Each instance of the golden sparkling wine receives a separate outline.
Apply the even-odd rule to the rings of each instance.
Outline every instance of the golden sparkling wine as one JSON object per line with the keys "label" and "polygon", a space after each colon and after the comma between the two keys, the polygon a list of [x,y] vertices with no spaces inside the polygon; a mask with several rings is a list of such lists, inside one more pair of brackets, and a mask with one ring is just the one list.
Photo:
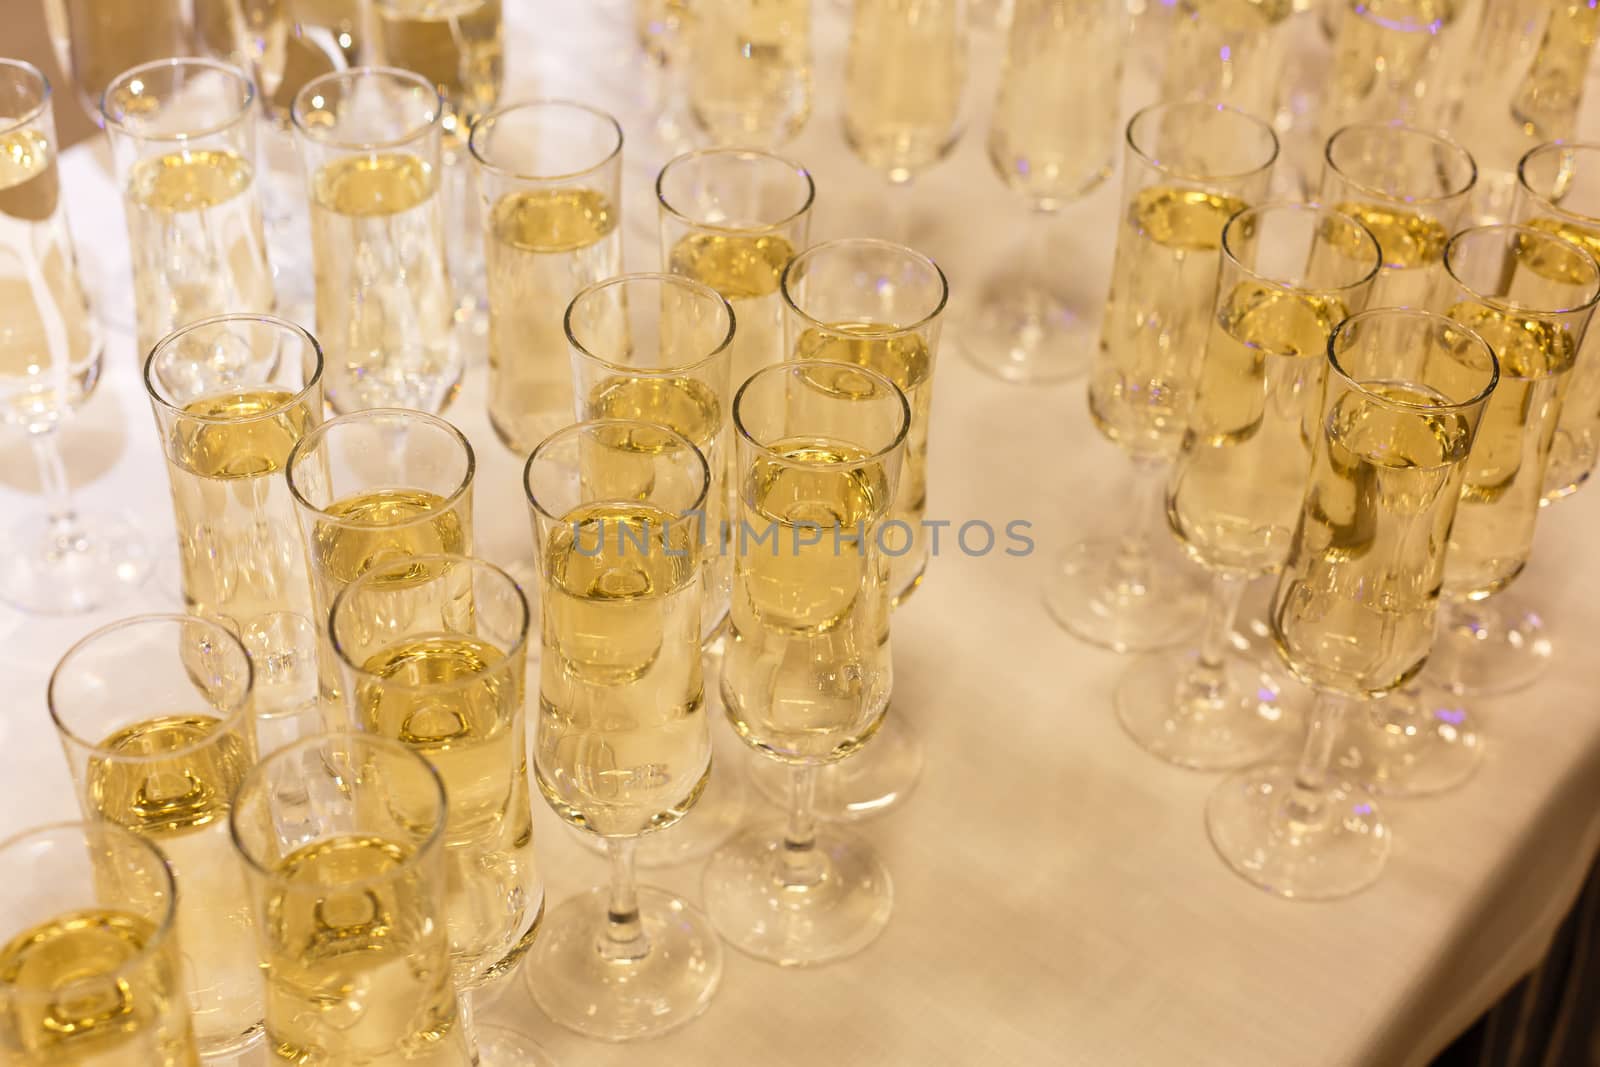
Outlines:
{"label": "golden sparkling wine", "polygon": [[188,403],[172,422],[172,437],[166,448],[168,473],[175,514],[184,597],[189,611],[224,622],[242,636],[267,616],[283,611],[313,617],[310,587],[306,577],[306,556],[283,471],[291,448],[320,421],[321,412],[295,400],[296,392],[259,388],[209,397]]}
{"label": "golden sparkling wine", "polygon": [[1415,407],[1413,411],[1391,408],[1360,392],[1348,392],[1330,408],[1324,426],[1326,444],[1314,453],[1302,514],[1272,609],[1274,636],[1294,672],[1309,685],[1347,692],[1381,693],[1402,684],[1420,668],[1432,644],[1446,545],[1472,437],[1470,419],[1449,407],[1437,393],[1410,384],[1367,385],[1369,392]]}
{"label": "golden sparkling wine", "polygon": [[1173,470],[1168,500],[1168,519],[1189,555],[1208,568],[1258,574],[1274,567],[1285,557],[1299,512],[1321,403],[1328,341],[1333,329],[1347,316],[1347,309],[1336,299],[1288,291],[1246,279],[1223,297],[1206,346],[1189,423]]}
{"label": "golden sparkling wine", "polygon": [[[1371,306],[1427,306],[1435,270],[1441,262],[1451,231],[1438,218],[1392,205],[1349,201],[1337,204],[1333,209],[1362,223],[1377,241],[1383,257],[1383,269],[1375,281]],[[1348,228],[1326,230],[1327,254],[1353,254],[1360,242],[1360,234]]]}
{"label": "golden sparkling wine", "polygon": [[[460,555],[469,552],[471,534],[461,515],[440,495],[419,489],[384,489],[345,497],[321,509],[326,517],[314,520],[311,536],[311,575],[317,604],[329,606],[344,588],[376,564],[410,557],[441,554]],[[395,583],[430,581],[434,576],[420,568],[415,573],[392,578]]]}
{"label": "golden sparkling wine", "polygon": [[966,78],[966,30],[959,0],[855,0],[845,74],[844,130],[849,147],[867,164],[901,182],[941,158],[952,146],[957,133]]}
{"label": "golden sparkling wine", "polygon": [[125,0],[45,0],[46,20],[57,57],[74,82],[89,114],[97,113],[102,92],[119,74],[144,63],[189,53],[191,36],[183,3],[129,3]]}
{"label": "golden sparkling wine", "polygon": [[424,872],[407,865],[414,855],[406,846],[380,837],[349,835],[318,841],[292,852],[277,864],[260,921],[267,994],[267,1038],[273,1062],[305,1067],[459,1067],[472,1062],[452,988],[446,933]]}
{"label": "golden sparkling wine", "polygon": [[207,317],[224,313],[272,311],[274,294],[259,210],[254,196],[252,164],[236,153],[222,149],[185,149],[142,160],[130,171],[126,210],[138,315],[138,351],[145,353],[174,328]]}
{"label": "golden sparkling wine", "polygon": [[1461,34],[1468,20],[1457,19],[1466,5],[1459,0],[1339,0],[1332,65],[1322,123],[1324,137],[1355,121],[1399,121],[1425,129],[1435,125],[1443,118],[1456,87],[1451,79],[1478,64],[1466,62],[1462,45],[1470,45],[1470,34]]}
{"label": "golden sparkling wine", "polygon": [[690,45],[686,72],[688,99],[695,119],[716,144],[737,144],[761,147],[779,145],[797,134],[809,117],[812,76],[811,61],[811,0],[693,0],[688,6]]}
{"label": "golden sparkling wine", "polygon": [[251,917],[243,872],[234,853],[228,826],[231,800],[255,759],[248,728],[236,732],[224,729],[219,719],[201,713],[156,716],[130,725],[98,743],[103,754],[91,757],[86,774],[87,807],[98,816],[151,840],[168,860],[179,889],[175,926],[189,992],[196,1038],[202,1047],[225,1047],[244,1036],[263,1017],[257,958],[251,939]]}
{"label": "golden sparkling wine", "polygon": [[1179,0],[1163,67],[1162,100],[1206,100],[1226,103],[1252,114],[1269,117],[1275,113],[1288,45],[1282,29],[1297,5],[1291,0]]}
{"label": "golden sparkling wine", "polygon": [[877,730],[893,684],[889,652],[890,564],[876,533],[891,507],[888,473],[856,446],[821,438],[794,438],[777,442],[746,472],[740,490],[742,542],[736,555],[730,636],[724,655],[723,698],[730,720],[742,738],[776,758],[806,762],[838,759],[850,754]]}
{"label": "golden sparkling wine", "polygon": [[421,74],[437,87],[450,112],[445,121],[446,134],[464,142],[471,122],[493,108],[503,81],[503,45],[501,0],[374,0],[380,46],[385,64]]}
{"label": "golden sparkling wine", "polygon": [[1571,334],[1554,324],[1526,319],[1470,300],[1451,306],[1447,315],[1478,332],[1499,358],[1500,378],[1488,402],[1466,468],[1459,508],[1451,531],[1444,575],[1444,592],[1454,597],[1478,599],[1498,591],[1520,573],[1530,556],[1548,458],[1564,387],[1577,351]]}
{"label": "golden sparkling wine", "polygon": [[0,325],[0,424],[13,423],[42,430],[81,402],[97,378],[99,342],[75,268],[72,246],[60,205],[60,189],[54,149],[41,131],[24,128],[0,135],[0,307],[6,310]]}
{"label": "golden sparkling wine", "polygon": [[731,386],[735,391],[759,369],[782,362],[784,357],[783,334],[783,308],[779,287],[783,271],[797,252],[791,242],[779,234],[737,234],[688,233],[670,249],[667,269],[713,288],[731,303],[737,326],[731,352]]}
{"label": "golden sparkling wine", "polygon": [[927,453],[932,394],[933,357],[921,335],[912,334],[883,335],[894,327],[864,322],[830,324],[831,333],[814,328],[803,331],[796,343],[796,360],[822,360],[863,365],[889,378],[906,396],[911,413],[898,491],[889,518],[896,524],[885,529],[881,540],[885,551],[890,556],[891,590],[898,597],[919,579],[929,559],[930,546],[923,525],[927,499]]}
{"label": "golden sparkling wine", "polygon": [[1175,454],[1186,428],[1214,300],[1222,231],[1228,219],[1247,205],[1235,198],[1186,187],[1152,186],[1141,190],[1129,207],[1118,238],[1110,292],[1089,391],[1090,412],[1102,433],[1137,457],[1162,458]]}
{"label": "golden sparkling wine", "polygon": [[117,910],[96,908],[64,913],[19,934],[0,949],[0,990],[18,986],[29,992],[13,1001],[0,992],[0,1053],[6,1064],[35,1067],[198,1067],[176,947],[169,939],[161,949],[135,964],[159,932],[150,919]]}
{"label": "golden sparkling wine", "polygon": [[562,319],[567,305],[578,290],[619,272],[621,249],[617,209],[601,191],[580,187],[512,191],[491,208],[486,251],[490,306],[490,420],[501,440],[520,452],[529,451],[551,432],[572,422],[573,392],[569,350]]}
{"label": "golden sparkling wine", "polygon": [[451,338],[455,302],[445,263],[442,213],[434,168],[417,156],[399,152],[367,156],[345,156],[321,167],[312,183],[311,212],[315,274],[317,334],[326,354],[325,384],[331,405],[342,411],[379,406],[401,406],[437,412],[455,391],[462,368]]}
{"label": "golden sparkling wine", "polygon": [[672,825],[694,804],[709,777],[711,752],[705,723],[701,657],[700,570],[695,524],[647,503],[591,503],[577,508],[552,530],[544,547],[543,645],[535,767],[539,787],[556,812],[570,823],[604,836],[627,836]]}

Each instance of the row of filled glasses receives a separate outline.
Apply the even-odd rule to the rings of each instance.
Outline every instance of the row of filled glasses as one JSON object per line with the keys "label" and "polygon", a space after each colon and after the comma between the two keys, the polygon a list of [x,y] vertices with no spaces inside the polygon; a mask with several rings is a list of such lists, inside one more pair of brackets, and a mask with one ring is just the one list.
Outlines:
{"label": "row of filled glasses", "polygon": [[[1129,123],[1123,218],[1089,405],[1097,429],[1131,456],[1139,472],[1135,525],[1114,543],[1078,546],[1064,560],[1045,596],[1052,615],[1079,638],[1122,651],[1161,649],[1191,635],[1202,614],[1192,575],[1152,553],[1157,511],[1213,585],[1198,650],[1142,657],[1116,688],[1117,716],[1138,743],[1170,763],[1201,769],[1247,768],[1220,785],[1207,810],[1212,839],[1234,869],[1271,890],[1300,899],[1344,895],[1373,881],[1388,850],[1389,831],[1369,793],[1420,795],[1463,782],[1482,753],[1482,735],[1456,692],[1528,683],[1521,632],[1484,627],[1495,598],[1526,568],[1541,506],[1573,490],[1592,469],[1600,360],[1586,334],[1600,290],[1600,220],[1583,216],[1573,180],[1592,150],[1558,143],[1536,147],[1521,160],[1517,223],[1472,224],[1466,211],[1476,172],[1470,153],[1447,138],[1397,124],[1354,124],[1329,138],[1318,204],[1271,202],[1267,193],[1279,146],[1268,124],[1220,104],[1186,103],[1148,107]],[[1273,658],[1233,630],[1248,581],[1279,574],[1263,633],[1294,676],[1317,692],[1299,764],[1274,763],[1301,722],[1290,690],[1273,677]]]}

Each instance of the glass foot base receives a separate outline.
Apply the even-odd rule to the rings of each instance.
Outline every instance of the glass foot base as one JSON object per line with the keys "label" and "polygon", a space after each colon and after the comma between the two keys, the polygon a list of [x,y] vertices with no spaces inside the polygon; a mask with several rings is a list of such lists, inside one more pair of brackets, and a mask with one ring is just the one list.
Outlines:
{"label": "glass foot base", "polygon": [[1297,812],[1294,766],[1287,764],[1268,764],[1245,769],[1224,779],[1210,795],[1205,813],[1210,840],[1223,859],[1237,874],[1268,892],[1295,900],[1322,900],[1348,896],[1372,884],[1380,874],[1390,850],[1390,834],[1375,802],[1365,793],[1343,783],[1330,786],[1321,795],[1317,815]]}
{"label": "glass foot base", "polygon": [[83,533],[74,543],[59,546],[52,523],[44,516],[30,517],[0,536],[0,598],[25,612],[44,615],[68,615],[85,613],[109,605],[129,595],[147,579],[154,563],[142,535],[132,522],[111,514],[80,515]]}
{"label": "glass foot base", "polygon": [[1046,383],[1064,381],[1084,376],[1089,369],[1097,341],[1097,327],[1059,297],[1047,292],[1011,286],[992,296],[959,333],[958,346],[972,364],[989,375],[1014,383]]}
{"label": "glass foot base", "polygon": [[547,915],[545,925],[523,969],[533,999],[554,1022],[587,1036],[612,1042],[654,1037],[683,1025],[705,1011],[719,983],[722,967],[722,947],[705,916],[681,899],[648,886],[637,891],[640,920],[649,949],[642,957],[632,960],[609,958],[599,951],[607,933],[608,891],[599,888],[568,900]]}
{"label": "glass foot base", "polygon": [[[875,816],[903,803],[919,781],[925,761],[925,749],[918,734],[907,721],[890,710],[870,742],[849,758],[819,768],[816,778],[815,816],[830,821],[856,821]],[[787,765],[767,758],[750,763],[750,777],[760,795],[781,808],[789,803],[790,772]]]}
{"label": "glass foot base", "polygon": [[555,1067],[555,1061],[535,1042],[529,1037],[509,1028],[488,1024],[475,1026],[477,1056],[474,1067]]}
{"label": "glass foot base", "polygon": [[1420,796],[1444,792],[1463,784],[1477,770],[1484,750],[1483,738],[1460,698],[1439,687],[1427,684],[1399,690],[1371,704],[1366,713],[1350,720],[1334,754],[1339,768],[1373,792],[1393,796]]}
{"label": "glass foot base", "polygon": [[1118,581],[1113,573],[1119,549],[1114,542],[1093,542],[1073,546],[1062,556],[1045,592],[1045,605],[1054,619],[1068,632],[1088,643],[1120,652],[1147,651],[1173,646],[1191,636],[1202,620],[1204,605],[1203,584],[1190,572],[1159,558],[1151,560],[1145,581],[1141,584]]}
{"label": "glass foot base", "polygon": [[888,871],[861,838],[836,828],[818,832],[812,856],[815,861],[815,877],[805,886],[787,884],[778,877],[786,861],[783,824],[776,823],[747,830],[713,855],[704,875],[703,896],[715,930],[732,946],[754,957],[785,966],[817,965],[845,958],[865,949],[884,931],[892,909],[892,885]]}
{"label": "glass foot base", "polygon": [[1261,761],[1298,738],[1297,719],[1286,707],[1278,681],[1251,659],[1226,655],[1215,689],[1205,693],[1195,692],[1189,678],[1199,656],[1192,652],[1146,655],[1130,666],[1115,690],[1114,702],[1119,722],[1141,748],[1167,762],[1199,770],[1231,770]]}
{"label": "glass foot base", "polygon": [[1470,606],[1456,606],[1445,616],[1428,659],[1427,678],[1457,693],[1472,695],[1496,695],[1518,691],[1535,683],[1548,668],[1554,651],[1541,616],[1518,598],[1503,594]]}

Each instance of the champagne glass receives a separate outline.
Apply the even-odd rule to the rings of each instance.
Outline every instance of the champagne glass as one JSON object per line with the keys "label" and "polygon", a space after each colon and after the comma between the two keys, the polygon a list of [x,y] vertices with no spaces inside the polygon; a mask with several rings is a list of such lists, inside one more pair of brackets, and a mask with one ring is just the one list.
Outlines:
{"label": "champagne glass", "polygon": [[489,303],[489,421],[502,441],[519,455],[525,455],[544,437],[571,422],[574,394],[562,314],[580,289],[618,273],[621,266],[620,203],[623,134],[614,117],[581,104],[554,99],[513,104],[481,119],[474,127],[469,147],[477,164],[486,230]]}
{"label": "champagne glass", "polygon": [[252,665],[243,644],[218,622],[187,615],[143,615],[113,623],[86,636],[62,657],[50,678],[47,695],[50,714],[70,766],[84,816],[117,824],[161,847],[180,889],[175,926],[198,1050],[206,1057],[236,1055],[260,1040],[263,1008],[242,871],[233,860],[227,837],[227,818],[236,789],[257,759],[252,714]]}
{"label": "champagne glass", "polygon": [[303,86],[292,108],[311,204],[317,330],[329,360],[324,393],[338,413],[376,407],[409,407],[437,413],[454,397],[462,374],[462,359],[453,336],[454,299],[446,265],[443,209],[439,197],[442,99],[428,79],[408,71],[364,66],[326,75]]}
{"label": "champagne glass", "polygon": [[0,325],[0,425],[18,426],[27,433],[46,500],[47,513],[17,522],[8,519],[0,535],[0,597],[30,612],[71,613],[91,610],[139,585],[149,575],[150,563],[141,537],[128,521],[114,516],[82,516],[74,506],[57,436],[62,420],[85,400],[99,379],[104,345],[78,273],[61,195],[50,85],[37,68],[21,61],[0,59],[0,303],[7,311]]}
{"label": "champagne glass", "polygon": [[1176,0],[1164,54],[1159,100],[1195,100],[1225,103],[1251,114],[1272,116],[1277,113],[1291,47],[1292,15],[1297,8],[1295,0]]}
{"label": "champagne glass", "polygon": [[648,63],[649,76],[644,93],[646,106],[655,115],[655,131],[659,140],[674,151],[683,151],[690,147],[684,126],[683,101],[690,11],[688,0],[633,0],[634,25],[637,42]]}
{"label": "champagne glass", "polygon": [[889,234],[896,241],[909,241],[911,233],[907,187],[917,173],[950,154],[962,130],[962,102],[967,80],[967,25],[965,0],[855,0],[850,17],[851,25],[844,77],[844,137],[850,149],[870,168],[886,175],[891,187],[888,200]]}
{"label": "champagne glass", "polygon": [[107,86],[126,70],[159,60],[190,54],[192,41],[190,5],[180,0],[156,0],[150,3],[129,4],[124,0],[44,0],[44,13],[53,51],[60,67],[72,82],[85,114],[98,125],[105,124],[100,105]]}
{"label": "champagne glass", "polygon": [[1151,534],[1160,514],[1164,465],[1176,454],[1185,431],[1216,289],[1223,226],[1232,215],[1265,197],[1279,144],[1269,125],[1234,109],[1205,102],[1158,103],[1139,112],[1128,123],[1123,182],[1124,208],[1098,350],[1089,382],[1089,410],[1099,431],[1131,456],[1135,470],[1127,527],[1116,542],[1089,542],[1067,549],[1045,589],[1045,604],[1057,622],[1079,639],[1119,651],[1144,651],[1176,643],[1198,624],[1202,603],[1191,576],[1152,555]]}
{"label": "champagne glass", "polygon": [[1200,769],[1234,768],[1257,761],[1284,743],[1291,721],[1277,682],[1230,644],[1235,617],[1249,580],[1280,568],[1288,551],[1306,482],[1323,392],[1329,339],[1337,324],[1364,306],[1382,260],[1377,243],[1359,222],[1325,208],[1276,202],[1243,210],[1225,225],[1215,309],[1187,427],[1167,485],[1167,519],[1190,558],[1210,571],[1212,586],[1202,641],[1197,651],[1151,654],[1129,665],[1114,694],[1120,722],[1143,748],[1169,762]]}
{"label": "champagne glass", "polygon": [[1352,703],[1395,690],[1420,670],[1431,646],[1446,548],[1475,436],[1498,375],[1494,353],[1481,337],[1453,320],[1424,310],[1380,307],[1345,319],[1330,341],[1325,391],[1304,503],[1272,603],[1271,627],[1280,656],[1293,673],[1316,691],[1299,764],[1262,764],[1233,773],[1213,790],[1206,809],[1207,830],[1220,856],[1241,876],[1267,891],[1293,899],[1327,899],[1355,893],[1378,878],[1390,848],[1391,832],[1376,803],[1356,787],[1337,778],[1329,766],[1336,738]]}
{"label": "champagne glass", "polygon": [[1464,148],[1444,136],[1397,124],[1361,123],[1340,129],[1327,140],[1319,201],[1360,221],[1377,239],[1385,261],[1370,298],[1371,306],[1427,306],[1434,275],[1447,241],[1469,207],[1477,176],[1476,163]]}
{"label": "champagne glass", "polygon": [[[458,429],[438,417],[403,409],[371,409],[330,419],[301,438],[288,455],[287,482],[305,544],[315,619],[328,620],[337,594],[375,565],[430,555],[467,555],[473,551],[472,492],[476,461],[471,445]],[[338,663],[325,624],[319,627],[322,699],[332,722],[343,723]]]}
{"label": "champagne glass", "polygon": [[[155,346],[145,364],[144,380],[165,457],[178,536],[178,555],[186,610],[217,620],[241,637],[259,668],[300,675],[315,669],[314,645],[303,636],[316,630],[306,557],[284,473],[292,446],[322,422],[322,353],[316,341],[303,329],[282,319],[253,315],[224,315],[181,327]],[[265,707],[258,698],[257,716],[298,714],[303,706]]]}
{"label": "champagne glass", "polygon": [[441,779],[422,757],[395,740],[366,734],[328,733],[310,736],[270,754],[242,781],[229,821],[243,881],[241,905],[257,916],[255,945],[266,987],[266,1034],[275,1057],[305,1067],[366,1067],[403,1062],[408,1067],[456,1067],[473,1062],[470,1031],[463,1025],[452,983],[446,922],[444,842],[448,814]]}
{"label": "champagne glass", "polygon": [[544,892],[535,859],[527,776],[524,713],[529,608],[514,579],[493,564],[460,556],[425,556],[376,564],[337,595],[330,616],[331,641],[339,658],[348,718],[357,730],[402,742],[428,761],[443,782],[449,801],[444,832],[445,895],[442,908],[449,932],[453,970],[466,1029],[477,1041],[475,1065],[526,1065],[544,1057],[529,1037],[499,1027],[492,1032],[472,1024],[473,992],[508,977],[531,948],[543,914]]}
{"label": "champagne glass", "polygon": [[822,964],[862,950],[884,930],[893,903],[890,874],[865,841],[839,828],[818,829],[813,810],[817,769],[856,753],[882,725],[892,690],[889,559],[883,535],[894,507],[896,483],[913,414],[904,394],[889,378],[856,363],[802,360],[763,369],[746,382],[735,398],[734,415],[739,453],[740,524],[730,633],[725,650],[721,685],[724,708],[738,735],[761,755],[789,765],[792,787],[786,821],[750,827],[712,855],[702,888],[712,921],[723,938],[750,955],[784,965]]}
{"label": "champagne glass", "polygon": [[[0,1054],[8,1064],[139,1064],[143,1067],[199,1067],[174,931],[176,892],[168,865],[154,846],[123,829],[104,822],[54,823],[0,841],[0,859],[9,875],[0,888]],[[70,1024],[61,1018],[64,1007],[71,1007]]]}
{"label": "champagne glass", "polygon": [[1446,0],[1389,0],[1381,5],[1343,1],[1333,22],[1332,59],[1320,105],[1320,127],[1325,136],[1352,123],[1398,122],[1425,129],[1446,126],[1467,71],[1478,72],[1482,65],[1472,57],[1474,21],[1479,12],[1478,6]]}
{"label": "champagne glass", "polygon": [[1095,189],[1113,172],[1119,131],[1118,97],[1125,46],[1125,7],[1121,0],[1019,0],[1007,37],[1005,61],[990,122],[987,150],[992,167],[1006,184],[1026,198],[1034,212],[1021,274],[1006,272],[986,286],[972,330],[963,332],[963,348],[980,369],[1012,382],[1054,381],[1086,372],[1094,333],[1083,301],[1058,286],[1052,224],[1061,208]]}
{"label": "champagne glass", "polygon": [[686,87],[690,113],[699,132],[714,144],[773,149],[794,138],[810,116],[812,85],[812,0],[689,0],[685,53]]}
{"label": "champagne glass", "polygon": [[1570,376],[1600,291],[1600,268],[1586,250],[1553,234],[1529,227],[1493,225],[1462,230],[1449,241],[1434,298],[1435,308],[1478,333],[1494,348],[1500,365],[1500,380],[1486,408],[1466,471],[1443,574],[1443,608],[1428,671],[1418,682],[1373,705],[1370,715],[1350,732],[1351,747],[1341,758],[1364,777],[1373,791],[1412,795],[1442,791],[1463,782],[1475,770],[1483,748],[1482,732],[1469,706],[1449,691],[1471,691],[1475,682],[1493,680],[1495,639],[1505,629],[1480,625],[1480,613],[1496,618],[1492,603],[1520,574],[1531,555],[1550,449]]}
{"label": "champagne glass", "polygon": [[564,821],[606,840],[612,884],[569,899],[550,913],[525,970],[534,999],[551,1019],[583,1034],[618,1041],[657,1035],[686,1023],[706,1008],[721,976],[721,945],[704,917],[683,900],[659,889],[637,887],[632,860],[639,835],[672,826],[697,802],[710,773],[710,738],[705,714],[701,659],[702,544],[699,530],[711,477],[705,458],[686,438],[656,423],[601,419],[568,427],[542,442],[528,458],[524,478],[543,585],[539,714],[535,742],[535,775],[544,798]]}

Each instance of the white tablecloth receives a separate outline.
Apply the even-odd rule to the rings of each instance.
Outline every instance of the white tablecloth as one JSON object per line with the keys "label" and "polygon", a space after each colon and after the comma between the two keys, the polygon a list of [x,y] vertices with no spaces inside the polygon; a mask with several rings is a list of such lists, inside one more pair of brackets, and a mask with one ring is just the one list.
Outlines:
{"label": "white tablecloth", "polygon": [[[546,1021],[518,986],[487,1014],[524,1021],[568,1067],[617,1064],[1222,1065],[1226,1067],[1423,1064],[1538,959],[1600,846],[1600,705],[1588,636],[1600,631],[1600,562],[1590,557],[1600,492],[1591,490],[1544,514],[1535,561],[1518,591],[1537,599],[1560,646],[1553,671],[1533,690],[1476,705],[1493,739],[1479,775],[1463,790],[1435,799],[1388,803],[1396,847],[1381,883],[1351,900],[1310,906],[1273,899],[1236,878],[1211,852],[1201,816],[1216,777],[1172,768],[1142,753],[1120,730],[1109,707],[1113,685],[1130,660],[1077,643],[1051,624],[1038,597],[1057,547],[1121,519],[1126,461],[1090,427],[1081,382],[1046,389],[1005,386],[976,372],[954,352],[963,309],[991,271],[1017,256],[1031,218],[988,170],[981,124],[997,67],[992,34],[974,54],[973,127],[952,158],[916,181],[913,242],[944,265],[955,293],[950,337],[939,366],[931,449],[931,515],[955,520],[1032,521],[1039,551],[1029,557],[941,555],[923,588],[895,618],[896,713],[914,720],[929,750],[924,781],[906,806],[863,827],[895,875],[895,912],[884,937],[855,959],[810,971],[782,971],[729,950],[720,994],[702,1019],[648,1046],[605,1046],[565,1033]],[[569,95],[612,109],[625,125],[627,264],[656,269],[652,178],[665,156],[645,112],[625,4],[508,0],[510,96]],[[90,618],[40,619],[0,609],[0,834],[76,814],[67,772],[45,712],[45,681],[58,654],[95,624],[175,602],[169,570],[130,600]],[[130,508],[159,546],[172,541],[170,509],[153,422],[138,384],[131,337],[110,341],[103,384],[63,435],[75,490],[83,506]],[[842,28],[833,4],[818,0],[817,110],[789,152],[814,170],[818,187],[814,239],[882,230],[884,185],[844,150],[839,133]],[[516,458],[487,431],[481,366],[448,412],[478,447],[477,516],[481,554],[505,563],[530,553]],[[1058,272],[1095,307],[1104,296],[1117,198],[1114,181],[1068,214],[1054,234]],[[70,152],[65,172],[75,232],[115,262],[123,230],[101,145]],[[552,902],[604,880],[604,866],[539,809],[538,842]],[[9,436],[0,448],[0,522],[41,507],[26,447]],[[645,872],[648,879],[698,900],[698,866]]]}

